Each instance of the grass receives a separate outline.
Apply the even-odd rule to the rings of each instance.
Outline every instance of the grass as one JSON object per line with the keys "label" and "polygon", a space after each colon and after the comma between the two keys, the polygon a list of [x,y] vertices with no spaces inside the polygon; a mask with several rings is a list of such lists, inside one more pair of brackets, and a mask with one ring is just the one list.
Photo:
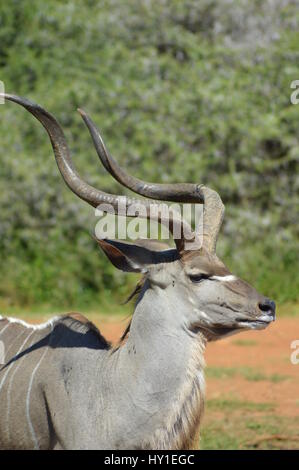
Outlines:
{"label": "grass", "polygon": [[255,368],[248,367],[242,366],[244,367],[208,367],[206,370],[206,378],[225,379],[240,376],[249,381],[269,381],[273,383],[278,383],[283,381],[289,379],[289,376],[278,374],[273,374],[267,375]]}
{"label": "grass", "polygon": [[229,378],[233,377],[237,375],[237,368],[221,367],[207,367],[205,371],[205,374],[207,378],[211,378],[222,379]]}
{"label": "grass", "polygon": [[237,449],[299,449],[298,435],[296,431],[296,427],[299,423],[290,422],[287,418],[283,418],[275,416],[265,416],[241,420],[237,415],[223,418],[220,422],[214,421],[207,424],[203,427],[200,448],[204,450]]}
{"label": "grass", "polygon": [[299,302],[286,302],[278,305],[277,312],[277,316],[279,320],[279,317],[294,317],[299,316]]}
{"label": "grass", "polygon": [[274,411],[275,407],[275,404],[266,402],[259,402],[259,403],[241,400],[237,398],[232,397],[230,398],[212,399],[208,400],[207,407],[212,410],[223,411],[236,411],[234,410],[243,411],[254,411],[258,412],[263,411]]}
{"label": "grass", "polygon": [[131,304],[126,304],[124,305],[113,300],[105,299],[98,304],[89,305],[85,308],[80,305],[74,305],[70,304],[69,308],[60,308],[56,305],[52,305],[48,303],[22,306],[16,305],[10,306],[3,298],[0,302],[0,314],[10,316],[19,316],[25,319],[34,321],[35,319],[46,318],[57,314],[61,314],[69,312],[79,312],[90,317],[95,316],[104,316],[118,320],[119,317],[128,316],[133,312],[133,308]]}
{"label": "grass", "polygon": [[269,376],[267,380],[269,380],[274,383],[278,383],[288,379],[291,377],[285,375],[279,374],[273,374]]}
{"label": "grass", "polygon": [[252,346],[256,346],[258,343],[254,340],[242,339],[238,339],[233,341],[233,344],[239,346],[243,346],[247,347]]}
{"label": "grass", "polygon": [[299,449],[299,440],[298,436],[299,418],[290,418],[278,416],[273,413],[275,406],[269,403],[255,403],[229,398],[219,399],[208,400],[206,411],[201,434],[200,448],[204,450],[211,449],[215,450],[222,449]]}
{"label": "grass", "polygon": [[243,367],[239,369],[240,375],[248,381],[259,381],[268,380],[268,377],[262,372],[254,368],[247,367]]}

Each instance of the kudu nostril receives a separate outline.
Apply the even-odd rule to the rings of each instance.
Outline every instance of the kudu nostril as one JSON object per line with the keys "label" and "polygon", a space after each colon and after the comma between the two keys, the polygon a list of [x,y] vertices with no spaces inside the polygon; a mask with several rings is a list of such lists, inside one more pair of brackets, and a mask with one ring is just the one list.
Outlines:
{"label": "kudu nostril", "polygon": [[259,307],[261,311],[271,315],[274,317],[275,317],[275,309],[276,307],[275,302],[269,299],[262,300],[264,301],[259,303]]}

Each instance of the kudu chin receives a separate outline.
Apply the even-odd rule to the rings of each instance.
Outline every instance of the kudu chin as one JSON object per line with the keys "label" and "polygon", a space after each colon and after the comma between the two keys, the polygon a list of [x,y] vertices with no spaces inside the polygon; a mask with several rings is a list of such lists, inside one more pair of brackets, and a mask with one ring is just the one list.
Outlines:
{"label": "kudu chin", "polygon": [[[275,304],[244,281],[232,274],[216,254],[216,243],[224,212],[224,206],[217,192],[198,184],[151,184],[133,177],[120,167],[108,152],[96,127],[87,114],[79,111],[91,135],[95,148],[104,167],[119,183],[145,198],[126,198],[126,204],[139,203],[144,209],[145,218],[149,218],[151,205],[162,201],[203,204],[203,229],[201,234],[202,244],[198,250],[186,250],[182,229],[180,237],[174,237],[175,249],[157,242],[140,240],[134,244],[109,239],[98,240],[99,245],[115,267],[127,272],[139,272],[143,274],[134,313],[125,339],[116,347],[112,347],[93,324],[78,313],[54,318],[44,325],[32,326],[20,320],[0,317],[0,334],[2,363],[0,367],[0,448],[27,449],[188,449],[199,446],[199,428],[204,405],[204,351],[207,341],[248,329],[263,329],[275,319]],[[79,197],[94,207],[106,202],[117,212],[119,196],[106,193],[91,186],[81,179],[73,164],[63,131],[55,118],[41,107],[23,98],[13,95],[2,95],[5,99],[21,105],[40,121],[48,133],[60,172],[66,184]],[[170,229],[174,234],[174,227],[183,223],[172,212]],[[159,222],[163,224],[163,215],[159,213]]]}

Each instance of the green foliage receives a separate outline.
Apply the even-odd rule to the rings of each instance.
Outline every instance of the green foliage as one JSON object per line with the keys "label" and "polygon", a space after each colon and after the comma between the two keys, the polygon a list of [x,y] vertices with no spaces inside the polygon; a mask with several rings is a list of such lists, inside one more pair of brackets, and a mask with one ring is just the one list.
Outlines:
{"label": "green foliage", "polygon": [[[57,116],[65,131],[78,169],[91,183],[106,191],[124,192],[101,168],[86,129],[75,111],[79,106],[88,111],[100,128],[111,152],[132,173],[146,180],[165,182],[187,181],[205,183],[219,191],[226,205],[226,216],[219,249],[230,268],[253,283],[257,289],[279,301],[296,300],[299,291],[297,202],[298,188],[297,166],[299,154],[298,127],[298,108],[290,103],[290,83],[298,78],[298,12],[293,2],[200,1],[101,1],[85,0],[67,1],[15,0],[0,4],[0,79],[5,83],[6,91],[25,96],[39,103]],[[1,163],[0,182],[0,249],[2,264],[0,279],[0,297],[11,304],[49,303],[66,306],[100,302],[105,298],[124,299],[135,280],[116,272],[101,254],[90,236],[97,220],[90,208],[75,198],[62,182],[55,164],[48,138],[40,125],[22,109],[11,103],[0,106]]]}

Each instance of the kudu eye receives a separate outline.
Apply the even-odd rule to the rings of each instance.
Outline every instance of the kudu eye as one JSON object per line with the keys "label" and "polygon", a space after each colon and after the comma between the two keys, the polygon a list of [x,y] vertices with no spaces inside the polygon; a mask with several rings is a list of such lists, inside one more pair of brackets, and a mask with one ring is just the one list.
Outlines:
{"label": "kudu eye", "polygon": [[194,283],[199,283],[210,278],[209,277],[207,274],[200,273],[202,274],[199,274],[189,275],[190,280]]}

